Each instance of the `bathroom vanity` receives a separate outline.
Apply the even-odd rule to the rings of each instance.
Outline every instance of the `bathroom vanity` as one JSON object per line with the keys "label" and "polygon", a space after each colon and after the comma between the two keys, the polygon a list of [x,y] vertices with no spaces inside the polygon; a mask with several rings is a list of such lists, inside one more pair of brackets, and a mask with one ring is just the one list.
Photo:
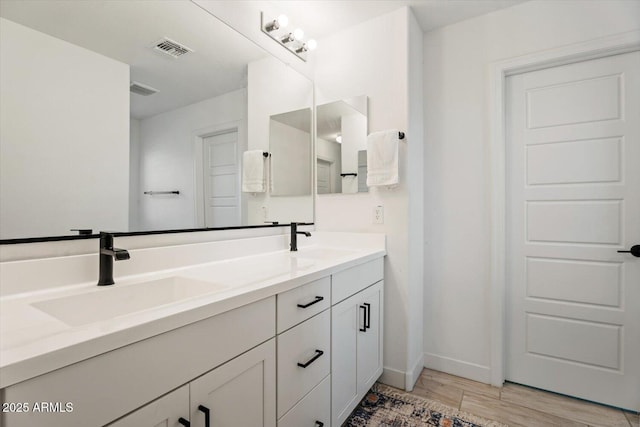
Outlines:
{"label": "bathroom vanity", "polygon": [[[128,268],[133,274],[119,278],[116,270],[116,286],[98,288],[93,282],[15,293],[4,292],[0,302],[2,327],[0,361],[3,410],[2,426],[154,426],[158,425],[225,426],[339,426],[383,371],[383,259],[385,252],[384,235],[341,233],[315,233],[303,242],[298,253],[286,251],[287,235],[190,245],[174,248],[160,248],[131,251],[130,266],[155,258],[180,258],[189,251],[210,250],[212,261],[193,265],[186,264],[158,272],[155,262]],[[272,247],[267,251],[233,259],[221,254],[233,244],[237,253],[245,247]],[[3,285],[28,266],[4,262]],[[61,263],[82,261],[60,259]]]}

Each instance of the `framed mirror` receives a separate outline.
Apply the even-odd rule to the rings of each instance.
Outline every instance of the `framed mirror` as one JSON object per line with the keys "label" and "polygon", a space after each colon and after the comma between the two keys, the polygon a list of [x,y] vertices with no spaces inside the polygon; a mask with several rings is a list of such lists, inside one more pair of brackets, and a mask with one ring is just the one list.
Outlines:
{"label": "framed mirror", "polygon": [[367,113],[367,97],[363,95],[349,99],[340,100],[316,106],[316,155],[317,189],[318,194],[367,192],[366,177],[367,173],[366,158],[366,145],[368,132]]}
{"label": "framed mirror", "polygon": [[[312,108],[313,83],[198,6],[190,1],[25,0],[0,2],[0,122],[0,243],[12,243],[24,240],[50,240],[103,230],[128,233],[205,229],[264,225],[265,218],[285,224],[289,218],[277,217],[282,208],[271,208],[269,197],[253,204],[251,195],[241,192],[242,154],[246,150],[268,148],[268,143],[250,136],[263,133],[262,126],[273,113],[259,108],[264,94],[284,78],[281,73],[293,73],[300,83],[294,88],[280,93],[281,103],[290,98],[297,109]],[[286,203],[305,212],[304,221],[313,222],[313,200],[299,197]],[[251,67],[260,71],[251,78]]]}

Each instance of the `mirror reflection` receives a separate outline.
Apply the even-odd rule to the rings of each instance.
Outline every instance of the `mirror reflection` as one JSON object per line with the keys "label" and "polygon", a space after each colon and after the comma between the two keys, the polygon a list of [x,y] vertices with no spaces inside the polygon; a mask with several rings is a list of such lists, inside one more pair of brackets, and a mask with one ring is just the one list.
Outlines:
{"label": "mirror reflection", "polygon": [[316,154],[317,190],[318,194],[367,192],[366,177],[367,173],[366,158],[367,124],[367,96],[360,96],[349,99],[341,100],[316,106],[317,127],[316,132]]}
{"label": "mirror reflection", "polygon": [[276,196],[302,196],[311,194],[311,157],[312,149],[311,126],[311,108],[298,110],[271,116],[270,125],[270,146],[272,158],[271,162],[273,171],[272,194]]}
{"label": "mirror reflection", "polygon": [[[248,100],[264,104],[265,85],[278,86],[281,73],[296,73],[284,64],[192,2],[182,1],[27,1],[2,1],[0,9],[0,118],[2,123],[0,138],[0,239],[72,235],[72,229],[120,231],[137,231],[263,225],[266,210],[277,214],[280,209],[270,209],[268,198],[254,204],[241,190],[242,152],[265,145],[249,139],[271,115],[249,105]],[[280,98],[295,97],[296,108],[311,107],[311,102],[300,106],[298,100],[312,99],[312,83],[299,74],[295,78],[306,82],[295,87],[305,94],[282,92]],[[313,221],[313,201],[298,199],[288,202],[308,214],[301,221]],[[257,74],[252,78],[249,69],[256,64],[265,64]],[[271,217],[274,221],[287,222],[286,218]]]}

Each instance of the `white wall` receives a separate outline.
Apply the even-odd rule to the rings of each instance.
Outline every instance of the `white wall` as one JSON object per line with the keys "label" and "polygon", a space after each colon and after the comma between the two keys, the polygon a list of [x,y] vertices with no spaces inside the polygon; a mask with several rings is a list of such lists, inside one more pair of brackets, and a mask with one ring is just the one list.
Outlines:
{"label": "white wall", "polygon": [[269,132],[270,136],[271,165],[272,173],[271,194],[288,196],[311,195],[311,176],[312,164],[311,155],[312,141],[310,133],[271,119]]}
{"label": "white wall", "polygon": [[129,173],[129,69],[127,65],[4,19],[0,19],[0,48],[2,55],[0,62],[0,196],[0,235],[1,239],[58,235],[69,235],[71,228],[128,230]]}
{"label": "white wall", "polygon": [[424,156],[425,208],[425,231],[424,348],[427,366],[436,369],[486,382],[490,379],[490,215],[490,190],[491,168],[489,154],[489,70],[492,62],[640,28],[640,1],[555,0],[551,1],[531,1],[430,32],[424,35],[424,123],[426,147]]}
{"label": "white wall", "polygon": [[[248,149],[252,150],[259,149],[266,151],[271,151],[269,142],[270,116],[313,107],[313,86],[312,82],[274,57],[249,63],[248,70]],[[313,194],[302,196],[284,196],[272,197],[270,193],[247,194],[248,202],[249,223],[258,224],[268,220],[282,223],[297,222],[313,222]]]}
{"label": "white wall", "polygon": [[334,193],[342,193],[342,179],[339,174],[342,173],[341,156],[341,145],[334,141],[330,141],[316,137],[316,156],[321,159],[332,163],[331,172],[331,188]]}
{"label": "white wall", "polygon": [[196,220],[196,136],[239,126],[238,147],[240,153],[246,149],[246,142],[243,138],[246,133],[246,89],[240,89],[226,94],[141,120],[140,125],[140,191],[154,191],[177,190],[181,193],[177,196],[140,196],[140,213],[139,230],[152,230],[193,228],[198,227]]}
{"label": "white wall", "polygon": [[[362,150],[366,150],[367,136],[367,117],[361,114],[353,114],[351,115],[346,115],[341,118],[341,130],[342,140],[341,161],[343,173],[358,173],[358,151]],[[342,179],[342,193],[358,193],[358,178],[349,176]]]}
{"label": "white wall", "polygon": [[[409,264],[409,249],[414,246],[414,239],[422,246],[422,235],[410,230],[408,177],[415,175],[408,158],[420,152],[421,139],[419,135],[422,115],[411,115],[416,105],[409,102],[409,93],[420,89],[412,86],[415,82],[409,79],[409,37],[413,22],[410,10],[403,8],[320,40],[316,52],[316,67],[317,105],[364,94],[369,97],[369,132],[396,128],[407,132],[407,140],[400,144],[400,184],[394,190],[372,189],[369,193],[328,195],[318,196],[316,202],[316,227],[320,230],[387,233],[387,254],[385,261],[385,341],[383,382],[402,388],[412,388],[414,380],[410,372],[409,353],[414,346],[415,332],[409,330],[413,317],[420,317],[422,301],[410,302],[410,297],[422,287],[420,262]],[[373,210],[376,205],[384,205],[384,224],[372,224]],[[422,180],[411,183],[411,188],[422,192]],[[411,133],[415,130],[419,136],[414,139]],[[412,69],[420,65],[412,63]]]}
{"label": "white wall", "polygon": [[140,204],[143,195],[143,191],[140,186],[140,153],[141,149],[140,132],[140,120],[130,118],[130,129],[129,150],[130,154],[129,173],[129,231],[140,230]]}

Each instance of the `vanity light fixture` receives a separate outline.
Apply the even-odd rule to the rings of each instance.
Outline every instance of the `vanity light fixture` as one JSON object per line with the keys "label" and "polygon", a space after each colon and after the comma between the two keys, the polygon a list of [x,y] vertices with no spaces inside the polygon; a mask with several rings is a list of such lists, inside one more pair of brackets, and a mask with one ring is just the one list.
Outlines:
{"label": "vanity light fixture", "polygon": [[304,32],[300,27],[292,31],[285,30],[289,23],[289,21],[286,15],[281,15],[277,18],[273,20],[265,20],[264,11],[261,15],[261,29],[264,33],[304,61],[306,61],[306,55],[308,51],[314,50],[317,46],[316,40],[309,40],[305,42],[304,37]]}
{"label": "vanity light fixture", "polygon": [[288,17],[285,15],[279,15],[278,18],[269,23],[264,26],[264,30],[268,32],[271,32],[275,30],[279,30],[281,28],[286,28],[288,24]]}

